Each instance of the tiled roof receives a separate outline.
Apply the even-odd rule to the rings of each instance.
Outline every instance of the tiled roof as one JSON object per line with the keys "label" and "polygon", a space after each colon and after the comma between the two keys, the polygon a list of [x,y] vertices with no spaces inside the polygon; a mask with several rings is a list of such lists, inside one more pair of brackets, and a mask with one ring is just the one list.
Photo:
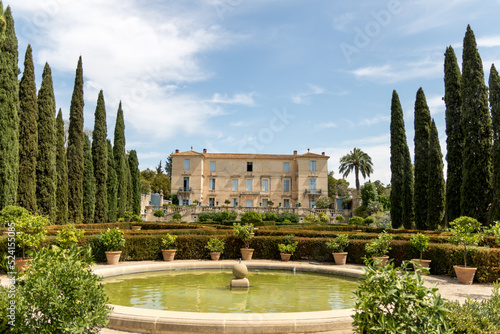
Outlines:
{"label": "tiled roof", "polygon": [[292,160],[295,158],[321,158],[328,159],[329,156],[307,152],[309,153],[295,155],[291,154],[290,155],[278,154],[254,154],[232,153],[201,153],[194,151],[187,151],[183,152],[170,154],[173,156],[203,156],[208,159],[243,159],[254,160],[258,159],[269,160]]}

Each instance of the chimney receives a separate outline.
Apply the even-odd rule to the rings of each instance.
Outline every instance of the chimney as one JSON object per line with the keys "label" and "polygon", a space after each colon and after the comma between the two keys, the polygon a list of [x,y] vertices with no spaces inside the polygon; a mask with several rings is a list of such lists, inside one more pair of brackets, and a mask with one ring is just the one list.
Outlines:
{"label": "chimney", "polygon": [[295,155],[297,155],[297,150],[294,150],[293,153]]}
{"label": "chimney", "polygon": [[322,152],[321,155],[324,156],[325,156],[325,152]]}
{"label": "chimney", "polygon": [[175,153],[179,153],[179,149],[177,149],[176,148]]}
{"label": "chimney", "polygon": [[205,147],[203,150],[203,153],[207,153],[207,149]]}

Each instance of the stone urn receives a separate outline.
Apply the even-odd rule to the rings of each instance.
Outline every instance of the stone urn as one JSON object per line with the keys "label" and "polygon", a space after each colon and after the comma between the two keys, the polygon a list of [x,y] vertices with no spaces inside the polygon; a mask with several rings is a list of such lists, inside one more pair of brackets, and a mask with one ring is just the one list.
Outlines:
{"label": "stone urn", "polygon": [[218,261],[221,255],[221,252],[210,252],[211,259],[214,261]]}
{"label": "stone urn", "polygon": [[248,269],[246,265],[242,263],[241,262],[241,258],[239,262],[240,263],[235,264],[233,268],[233,274],[235,278],[232,279],[230,283],[230,287],[233,288],[248,288],[249,286],[249,282],[247,278],[246,277],[248,274]]}
{"label": "stone urn", "polygon": [[108,265],[115,265],[119,263],[120,258],[122,251],[106,251],[105,254],[106,254],[107,262]]}
{"label": "stone urn", "polygon": [[281,260],[287,262],[290,260],[291,256],[291,254],[284,253],[280,253],[281,257]]}
{"label": "stone urn", "polygon": [[455,271],[458,281],[463,284],[472,285],[473,281],[477,268],[471,267],[458,266],[454,266]]}
{"label": "stone urn", "polygon": [[431,260],[427,260],[421,259],[423,260],[417,259],[412,259],[413,265],[414,270],[417,270],[423,268],[427,268],[427,270],[430,266]]}
{"label": "stone urn", "polygon": [[240,252],[241,250],[242,260],[247,260],[247,261],[251,260],[253,255],[254,249],[250,249],[242,248],[241,247]]}
{"label": "stone urn", "polygon": [[382,256],[380,257],[376,256],[372,256],[372,260],[373,259],[376,266],[382,266],[386,264],[389,258],[389,256]]}
{"label": "stone urn", "polygon": [[164,261],[173,261],[176,253],[176,250],[172,250],[171,249],[167,250],[162,250],[162,253]]}
{"label": "stone urn", "polygon": [[336,265],[345,265],[346,263],[348,253],[346,252],[340,252],[338,253],[332,253]]}

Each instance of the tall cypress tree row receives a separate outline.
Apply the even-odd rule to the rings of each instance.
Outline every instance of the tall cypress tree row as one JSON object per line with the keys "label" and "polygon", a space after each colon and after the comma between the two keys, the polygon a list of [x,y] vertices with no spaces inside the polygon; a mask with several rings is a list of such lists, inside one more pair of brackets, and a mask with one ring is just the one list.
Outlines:
{"label": "tall cypress tree row", "polygon": [[95,201],[96,199],[95,194],[96,190],[96,186],[93,167],[93,162],[91,148],[91,144],[88,135],[84,135],[84,168],[83,191],[83,223],[90,224],[94,222],[95,206]]}
{"label": "tall cypress tree row", "polygon": [[428,158],[429,165],[428,170],[429,179],[428,180],[428,210],[427,225],[429,229],[433,230],[437,229],[438,225],[443,225],[445,212],[445,184],[443,172],[443,168],[442,155],[438,136],[438,132],[434,121],[432,119],[430,131],[430,148]]}
{"label": "tall cypress tree row", "polygon": [[411,161],[410,152],[406,142],[405,141],[404,160],[404,166],[403,164],[404,172],[404,179],[403,190],[404,194],[403,217],[403,226],[407,229],[415,228],[414,227],[414,173],[413,166]]}
{"label": "tall cypress tree row", "polygon": [[131,150],[129,154],[129,165],[131,177],[132,195],[132,212],[136,215],[140,215],[141,201],[141,186],[140,177],[139,162],[137,156],[136,150]]}
{"label": "tall cypress tree row", "polygon": [[36,191],[38,211],[44,215],[48,215],[51,221],[55,223],[56,217],[56,189],[57,183],[56,160],[55,108],[55,102],[51,72],[49,65],[45,63],[42,79],[41,87],[39,91],[38,98],[38,155],[36,167],[37,181]]}
{"label": "tall cypress tree row", "polygon": [[125,135],[124,133],[125,129],[123,113],[121,102],[120,102],[117,114],[114,135],[114,140],[113,151],[115,162],[115,168],[117,180],[117,217],[120,218],[124,217],[124,213],[128,205],[128,190],[127,181],[128,177],[127,172],[127,165],[125,153]]}
{"label": "tall cypress tree row", "polygon": [[493,147],[492,151],[493,173],[492,181],[493,195],[492,204],[490,210],[490,217],[489,221],[492,222],[496,221],[500,219],[500,78],[494,64],[490,68],[489,83],[489,100],[491,109],[493,136]]}
{"label": "tall cypress tree row", "polygon": [[[411,227],[413,207],[413,177],[411,171],[411,160],[409,176],[406,170],[407,160],[409,157],[409,150],[407,144],[403,114],[399,98],[397,92],[393,91],[391,106],[391,123],[390,127],[391,137],[391,192],[390,196],[391,202],[391,216],[393,228],[398,228],[402,225]],[[408,185],[411,185],[408,190]]]}
{"label": "tall cypress tree row", "polygon": [[106,223],[108,220],[108,202],[107,189],[108,168],[107,137],[106,114],[103,92],[102,89],[99,94],[95,114],[95,119],[92,146],[92,155],[93,159],[96,188],[95,199],[95,223]]}
{"label": "tall cypress tree row", "polygon": [[17,202],[17,198],[19,163],[19,122],[18,118],[19,106],[19,88],[18,75],[20,71],[18,67],[18,43],[15,32],[14,23],[10,7],[3,11],[3,7],[0,2],[0,8],[3,18],[0,22],[0,88],[0,128],[2,132],[0,138],[0,210],[7,205],[12,205]]}
{"label": "tall cypress tree row", "polygon": [[67,164],[65,143],[64,122],[61,109],[60,108],[56,120],[56,164],[57,178],[56,201],[56,223],[64,225],[68,223],[68,183]]}
{"label": "tall cypress tree row", "polygon": [[132,180],[131,171],[129,163],[129,154],[128,152],[125,156],[126,179],[127,199],[126,211],[132,212],[133,208],[133,191]]}
{"label": "tall cypress tree row", "polygon": [[19,122],[19,178],[17,203],[31,212],[37,212],[36,193],[36,167],[38,151],[38,130],[37,126],[38,110],[36,86],[34,68],[31,45],[28,45],[25,56],[24,65],[24,72],[19,87],[19,99],[20,103]]}
{"label": "tall cypress tree row", "polygon": [[461,122],[464,138],[462,183],[461,188],[461,214],[467,216],[474,217],[484,224],[487,218],[487,210],[492,198],[491,180],[492,170],[491,158],[492,140],[492,125],[489,111],[487,89],[485,84],[481,58],[478,52],[473,31],[468,25],[464,39],[462,71],[462,117]]}
{"label": "tall cypress tree row", "polygon": [[68,163],[68,216],[70,221],[74,223],[81,223],[83,218],[83,177],[84,169],[83,146],[84,139],[83,126],[83,109],[84,105],[83,90],[83,73],[82,58],[80,57],[78,62],[75,79],[75,83],[70,108],[70,119],[68,137],[67,159]]}
{"label": "tall cypress tree row", "polygon": [[117,180],[115,168],[115,160],[113,154],[113,150],[110,139],[107,140],[108,162],[108,180],[107,185],[108,207],[108,218],[109,222],[117,222]]}
{"label": "tall cypress tree row", "polygon": [[444,70],[445,94],[444,99],[446,106],[446,123],[447,145],[447,171],[446,194],[446,219],[449,223],[460,216],[460,199],[461,193],[460,191],[462,179],[462,163],[463,141],[463,136],[461,124],[461,106],[462,102],[461,93],[461,74],[453,48],[450,46],[446,48]]}
{"label": "tall cypress tree row", "polygon": [[429,161],[428,163],[431,118],[429,109],[426,100],[422,87],[417,91],[415,106],[415,135],[414,139],[415,149],[415,174],[414,195],[415,223],[417,229],[424,230],[428,228],[427,224],[428,206],[428,182],[429,178],[428,171]]}

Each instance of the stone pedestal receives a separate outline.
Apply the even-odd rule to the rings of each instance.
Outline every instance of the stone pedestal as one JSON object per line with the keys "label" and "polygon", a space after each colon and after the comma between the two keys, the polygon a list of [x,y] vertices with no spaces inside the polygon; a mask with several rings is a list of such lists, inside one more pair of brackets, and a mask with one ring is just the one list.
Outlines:
{"label": "stone pedestal", "polygon": [[233,288],[233,287],[238,288],[248,288],[249,286],[249,281],[247,278],[243,278],[237,279],[239,278],[233,278],[230,283],[230,287]]}

